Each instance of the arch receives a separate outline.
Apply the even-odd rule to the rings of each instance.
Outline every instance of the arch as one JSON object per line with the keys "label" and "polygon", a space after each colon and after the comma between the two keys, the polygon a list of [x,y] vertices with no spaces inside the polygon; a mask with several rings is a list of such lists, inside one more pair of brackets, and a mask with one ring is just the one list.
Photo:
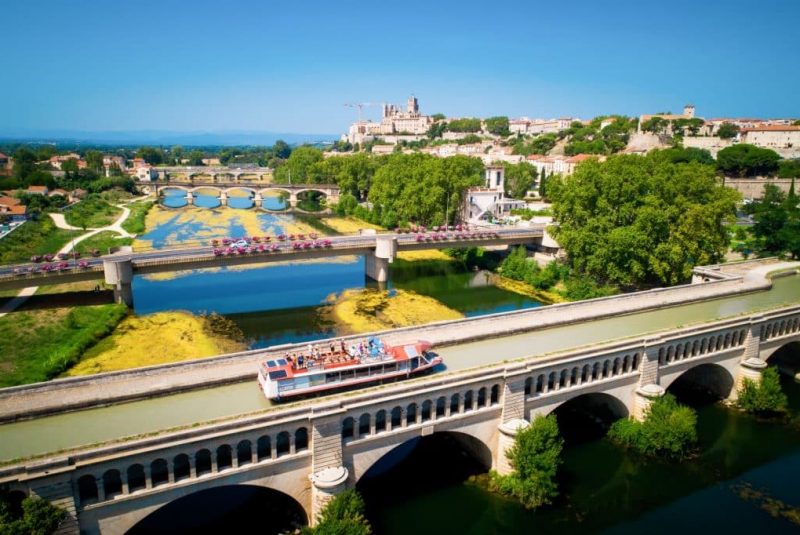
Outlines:
{"label": "arch", "polygon": [[[533,386],[533,378],[528,376],[525,380],[524,385],[524,395],[527,396],[531,394]],[[485,388],[480,390],[484,390],[484,396],[485,394]]]}
{"label": "arch", "polygon": [[257,456],[258,462],[268,458],[271,458],[271,441],[270,436],[266,435],[258,438],[257,443]]}
{"label": "arch", "polygon": [[169,475],[168,464],[166,460],[160,458],[153,461],[150,466],[151,474],[151,483],[153,487],[163,484],[169,483]]}
{"label": "arch", "polygon": [[578,367],[573,367],[570,373],[570,386],[572,386],[578,384],[579,380],[580,371]]}
{"label": "arch", "polygon": [[94,476],[88,474],[80,477],[77,482],[79,499],[82,504],[92,503],[98,500],[98,492],[96,480]]}
{"label": "arch", "polygon": [[221,471],[225,469],[233,467],[233,457],[232,450],[231,446],[227,444],[223,444],[218,447],[216,451],[217,467],[217,471]]}
{"label": "arch", "polygon": [[594,381],[598,379],[599,379],[601,371],[600,364],[599,362],[595,362],[592,367],[592,373],[591,380]]}
{"label": "arch", "polygon": [[667,390],[680,398],[695,398],[699,397],[705,399],[727,399],[733,392],[735,384],[735,379],[725,367],[715,363],[700,363],[689,368],[670,380],[665,377],[662,384]]}
{"label": "arch", "polygon": [[638,352],[633,355],[632,366],[632,370],[638,370],[639,365],[641,357],[641,356]]}
{"label": "arch", "polygon": [[[477,403],[478,408],[482,408],[486,406],[487,400],[487,391],[486,387],[482,387],[478,390]],[[529,377],[525,382],[532,382],[532,378]],[[528,390],[527,394],[531,393]]]}
{"label": "arch", "polygon": [[277,434],[276,441],[276,452],[278,457],[285,455],[290,453],[291,448],[291,444],[290,435],[288,431],[283,431]]}
{"label": "arch", "polygon": [[307,450],[309,445],[308,440],[308,429],[305,427],[300,427],[295,432],[295,452],[298,452]]}
{"label": "arch", "polygon": [[402,425],[402,408],[396,405],[391,411],[391,428],[393,429]]}
{"label": "arch", "polygon": [[128,486],[128,491],[131,492],[146,488],[146,481],[144,469],[142,465],[137,463],[127,468],[126,475]]}
{"label": "arch", "polygon": [[559,374],[558,384],[559,388],[563,388],[567,386],[567,381],[568,373],[566,369],[562,369],[560,373]]}
{"label": "arch", "polygon": [[404,458],[416,452],[420,452],[424,455],[429,450],[424,446],[434,441],[443,440],[448,446],[452,445],[456,451],[446,457],[457,463],[464,462],[466,456],[478,461],[482,468],[479,473],[487,471],[492,466],[492,452],[489,446],[480,438],[474,435],[459,431],[437,431],[424,437],[416,436],[383,450],[383,454],[375,458],[371,457],[367,459],[367,465],[359,473],[355,473],[357,486],[377,475],[385,472],[397,463],[399,458]]}
{"label": "arch", "polygon": [[451,396],[450,401],[450,413],[453,414],[457,414],[459,411],[459,395],[460,394],[456,393]]}
{"label": "arch", "polygon": [[406,411],[406,425],[412,425],[416,422],[418,407],[416,403],[412,403],[407,406]]}
{"label": "arch", "polygon": [[553,411],[558,421],[560,431],[567,441],[573,443],[601,437],[605,434],[612,423],[618,419],[627,417],[629,413],[628,408],[624,402],[615,396],[610,394],[597,392],[589,392],[573,397],[557,406]]}
{"label": "arch", "polygon": [[550,391],[554,390],[557,382],[557,375],[555,371],[553,371],[548,375],[547,390]]}
{"label": "arch", "polygon": [[206,449],[202,449],[195,454],[195,463],[197,477],[198,476],[213,472],[212,471],[212,467],[211,454],[210,450]]}
{"label": "arch", "polygon": [[104,494],[107,500],[115,496],[122,493],[122,482],[120,472],[115,469],[109,469],[102,475]]}
{"label": "arch", "polygon": [[582,369],[581,376],[581,382],[584,383],[589,381],[591,377],[591,368],[589,364],[585,364]]}
{"label": "arch", "polygon": [[431,400],[426,400],[422,403],[421,412],[421,421],[424,422],[431,420],[433,415],[433,404]]}
{"label": "arch", "polygon": [[538,394],[543,392],[545,382],[545,378],[543,374],[541,374],[537,376],[535,393],[536,392]]}
{"label": "arch", "polygon": [[602,374],[602,378],[606,378],[609,376],[610,372],[611,364],[610,360],[605,360],[603,363]]}
{"label": "arch", "polygon": [[252,444],[250,440],[244,439],[237,444],[236,449],[236,453],[237,465],[241,466],[252,462]]}
{"label": "arch", "polygon": [[467,412],[472,410],[473,406],[473,392],[472,390],[468,390],[464,395],[464,412]]}
{"label": "arch", "polygon": [[137,522],[127,533],[135,535],[140,534],[173,532],[192,533],[241,533],[252,531],[252,525],[258,525],[261,533],[284,533],[293,532],[297,526],[307,524],[307,516],[301,504],[289,494],[275,489],[252,485],[223,485],[186,494],[158,508]]}
{"label": "arch", "polygon": [[370,434],[371,420],[371,415],[368,413],[364,413],[359,417],[358,430],[358,436],[362,436]]}
{"label": "arch", "polygon": [[382,409],[377,412],[375,416],[375,425],[376,433],[380,433],[385,431],[387,423],[386,416],[386,411]]}
{"label": "arch", "polygon": [[343,420],[342,425],[342,429],[341,433],[342,439],[350,439],[354,437],[355,422],[353,417],[348,417]]}
{"label": "arch", "polygon": [[446,413],[447,400],[445,396],[440,396],[436,402],[436,418],[445,417]]}
{"label": "arch", "polygon": [[191,466],[189,460],[189,456],[186,454],[177,454],[173,460],[173,472],[175,481],[179,481],[191,477]]}
{"label": "arch", "polygon": [[499,403],[500,387],[498,384],[494,384],[491,388],[490,393],[490,405],[494,405]]}

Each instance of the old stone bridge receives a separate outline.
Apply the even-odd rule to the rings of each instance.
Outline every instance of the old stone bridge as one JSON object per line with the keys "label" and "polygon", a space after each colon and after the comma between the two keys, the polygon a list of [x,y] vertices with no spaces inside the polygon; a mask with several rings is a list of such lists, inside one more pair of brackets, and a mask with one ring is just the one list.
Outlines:
{"label": "old stone bridge", "polygon": [[277,192],[287,194],[290,208],[296,208],[301,194],[309,192],[314,192],[323,195],[327,204],[339,203],[340,188],[336,185],[330,184],[270,184],[247,182],[216,182],[212,184],[201,184],[193,182],[171,182],[158,182],[142,187],[145,192],[153,192],[157,195],[167,189],[185,191],[187,204],[193,205],[195,195],[200,191],[215,191],[222,206],[227,206],[230,193],[235,190],[246,192],[252,195],[254,206],[263,208],[263,199],[267,194]]}
{"label": "old stone bridge", "polygon": [[158,172],[159,180],[181,180],[192,181],[192,180],[216,182],[218,180],[229,182],[263,182],[273,177],[273,169],[266,167],[238,167],[216,166],[165,166],[153,168]]}
{"label": "old stone bridge", "polygon": [[254,416],[143,438],[12,465],[0,469],[0,485],[12,491],[38,494],[68,509],[71,518],[64,531],[121,534],[164,505],[204,489],[230,485],[249,485],[270,488],[295,498],[311,521],[331,496],[356,484],[380,458],[410,440],[436,433],[451,433],[502,473],[511,470],[505,456],[516,432],[536,414],[548,414],[575,400],[591,400],[588,406],[639,419],[653,398],[663,394],[677,379],[689,377],[727,398],[735,398],[737,384],[747,377],[757,380],[771,355],[783,345],[800,341],[800,306],[790,306],[766,312],[656,333],[646,336],[487,366],[483,368],[419,379],[357,394],[280,408]]}

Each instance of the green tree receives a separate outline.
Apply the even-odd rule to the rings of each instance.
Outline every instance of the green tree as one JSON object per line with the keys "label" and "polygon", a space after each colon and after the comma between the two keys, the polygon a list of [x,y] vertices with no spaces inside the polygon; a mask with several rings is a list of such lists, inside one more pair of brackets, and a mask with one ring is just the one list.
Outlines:
{"label": "green tree", "polygon": [[485,119],[486,130],[493,134],[505,137],[509,135],[509,119],[505,116],[495,116]]}
{"label": "green tree", "polygon": [[189,165],[194,166],[200,166],[204,165],[203,162],[205,155],[203,151],[196,149],[188,153],[187,157],[189,161]]}
{"label": "green tree", "polygon": [[548,178],[544,166],[541,171],[539,186],[539,196],[546,200],[548,192],[547,189],[547,184]]}
{"label": "green tree", "polygon": [[300,184],[305,183],[317,183],[324,182],[318,174],[314,173],[314,164],[323,160],[322,151],[314,147],[308,146],[302,146],[292,151],[285,163],[275,170],[275,178],[276,182],[285,184],[290,183]]}
{"label": "green tree", "polygon": [[88,168],[93,170],[99,173],[103,171],[103,153],[97,150],[87,150],[84,156],[84,158],[87,164]]}
{"label": "green tree", "polygon": [[365,506],[362,498],[355,489],[348,489],[333,497],[323,509],[318,517],[317,525],[312,528],[308,527],[303,529],[303,533],[307,535],[368,535],[372,532],[371,527],[365,517]]}
{"label": "green tree", "polygon": [[279,139],[274,144],[272,147],[272,151],[277,158],[284,159],[288,158],[291,154],[292,150],[291,146],[284,141]]}
{"label": "green tree", "polygon": [[723,139],[730,139],[736,137],[738,134],[740,129],[736,124],[725,122],[719,126],[717,130],[717,136]]}
{"label": "green tree", "polygon": [[788,404],[788,400],[781,387],[779,373],[775,367],[768,367],[762,373],[761,379],[758,383],[748,378],[744,379],[737,398],[737,406],[748,412],[763,414],[778,413],[785,412]]}
{"label": "green tree", "polygon": [[523,199],[528,191],[533,188],[536,175],[536,168],[524,161],[517,164],[504,164],[505,170],[505,185],[506,193],[513,198]]}
{"label": "green tree", "polygon": [[616,155],[602,163],[592,159],[582,163],[570,177],[550,177],[547,182],[547,195],[553,203],[554,216],[559,225],[553,229],[555,237],[568,254],[573,267],[580,273],[586,273],[601,281],[625,285],[658,284],[674,285],[689,280],[693,266],[719,262],[728,248],[728,235],[723,223],[733,219],[736,203],[740,197],[736,191],[718,185],[713,168],[697,163],[675,164],[658,154],[644,156]]}
{"label": "green tree", "polygon": [[644,415],[644,420],[640,422],[629,418],[619,420],[611,426],[608,435],[611,440],[648,456],[657,457],[667,457],[678,459],[686,457],[697,440],[697,433],[696,429],[697,417],[696,413],[692,408],[679,404],[674,396],[670,394],[666,394],[654,400]]}
{"label": "green tree", "polygon": [[64,510],[55,506],[48,501],[38,497],[27,497],[23,500],[21,513],[13,510],[4,496],[0,501],[0,534],[7,535],[27,534],[38,535],[48,535],[55,532],[66,514]]}
{"label": "green tree", "polygon": [[641,129],[646,132],[650,132],[656,134],[661,134],[665,133],[667,128],[669,125],[669,121],[659,116],[655,116],[645,121],[641,125]]}
{"label": "green tree", "polygon": [[792,159],[790,160],[781,160],[779,163],[778,176],[782,178],[800,178],[800,159]]}
{"label": "green tree", "polygon": [[159,165],[165,163],[165,156],[163,150],[159,148],[151,147],[147,146],[143,146],[138,149],[136,153],[136,157],[142,158],[148,163],[152,165]]}
{"label": "green tree", "polygon": [[481,120],[476,118],[463,118],[461,119],[456,119],[450,120],[447,124],[447,130],[453,132],[458,132],[475,133],[481,131]]}
{"label": "green tree", "polygon": [[720,150],[717,155],[717,167],[723,173],[729,176],[745,177],[750,176],[765,176],[774,174],[778,169],[779,156],[775,151],[741,143]]}
{"label": "green tree", "polygon": [[787,196],[776,186],[772,184],[765,184],[764,193],[761,199],[753,203],[751,207],[754,223],[752,229],[753,235],[759,240],[759,248],[765,252],[779,254],[786,250],[788,246],[787,239],[791,239],[790,232],[794,227],[791,223],[798,218],[798,210],[796,200],[796,196],[792,195],[794,201]]}
{"label": "green tree", "polygon": [[432,140],[434,139],[441,138],[443,134],[447,128],[447,123],[443,121],[436,121],[431,125],[426,133],[427,137]]}
{"label": "green tree", "polygon": [[74,158],[70,158],[61,163],[61,170],[66,173],[78,173],[79,169],[78,161]]}
{"label": "green tree", "polygon": [[683,163],[696,162],[709,165],[715,165],[715,161],[708,150],[691,147],[687,148],[679,147],[672,147],[672,148],[660,150],[661,154],[668,158],[673,163]]}
{"label": "green tree", "polygon": [[561,456],[564,442],[559,433],[558,424],[555,416],[551,414],[547,416],[537,415],[528,427],[518,431],[512,448],[505,454],[514,471],[509,475],[502,475],[492,472],[490,478],[490,489],[511,497],[528,509],[532,509],[552,503],[558,495],[557,472],[562,461]]}

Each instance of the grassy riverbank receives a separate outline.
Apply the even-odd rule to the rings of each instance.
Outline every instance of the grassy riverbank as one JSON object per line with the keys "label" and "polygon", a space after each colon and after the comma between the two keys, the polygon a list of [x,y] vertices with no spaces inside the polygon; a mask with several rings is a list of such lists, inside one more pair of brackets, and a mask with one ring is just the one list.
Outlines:
{"label": "grassy riverbank", "polygon": [[75,248],[78,252],[85,253],[94,249],[98,250],[103,254],[107,254],[109,249],[113,247],[118,247],[132,244],[133,238],[122,237],[115,232],[109,231],[103,231],[78,243]]}
{"label": "grassy riverbank", "polygon": [[72,237],[73,233],[67,230],[58,229],[55,224],[49,216],[43,213],[40,220],[27,222],[0,241],[0,263],[5,264],[26,262],[30,261],[31,256],[58,252]]}
{"label": "grassy riverbank", "polygon": [[238,339],[232,338],[230,334],[239,331],[229,321],[217,316],[195,316],[186,312],[164,312],[143,316],[130,316],[121,322],[111,335],[101,341],[84,354],[80,362],[66,372],[66,376],[85,375],[194,359],[246,349],[246,345]]}
{"label": "grassy riverbank", "polygon": [[58,375],[77,361],[83,352],[109,334],[127,314],[127,308],[123,305],[113,304],[72,308],[57,308],[27,311],[17,311],[0,318],[0,367],[0,387],[4,387],[48,380]]}
{"label": "grassy riverbank", "polygon": [[140,234],[146,232],[146,217],[149,212],[155,203],[151,201],[140,201],[126,205],[130,210],[130,214],[126,220],[121,225],[123,229],[132,234]]}
{"label": "grassy riverbank", "polygon": [[381,227],[356,218],[351,216],[345,217],[331,217],[325,218],[325,224],[342,234],[356,234],[362,229],[373,229],[377,231],[385,229]]}
{"label": "grassy riverbank", "polygon": [[91,195],[87,198],[64,211],[65,220],[68,224],[76,227],[95,228],[103,227],[111,224],[121,215],[122,209],[111,204],[99,196],[95,195]]}
{"label": "grassy riverbank", "polygon": [[446,306],[435,299],[404,290],[383,291],[375,289],[353,289],[342,292],[337,298],[333,299],[324,314],[327,319],[335,323],[343,332],[360,333],[430,323],[436,321],[458,319],[464,317],[461,313]]}

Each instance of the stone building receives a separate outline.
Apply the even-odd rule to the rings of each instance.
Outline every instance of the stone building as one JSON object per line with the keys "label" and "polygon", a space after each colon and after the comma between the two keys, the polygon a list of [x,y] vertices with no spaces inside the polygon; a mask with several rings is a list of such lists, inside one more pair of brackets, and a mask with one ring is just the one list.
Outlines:
{"label": "stone building", "polygon": [[382,104],[382,116],[380,122],[375,122],[367,120],[359,120],[351,125],[347,135],[342,137],[351,143],[361,143],[379,138],[396,142],[401,140],[405,136],[414,136],[413,140],[425,134],[433,123],[432,117],[420,114],[418,100],[414,95],[408,98],[405,111],[395,104]]}

